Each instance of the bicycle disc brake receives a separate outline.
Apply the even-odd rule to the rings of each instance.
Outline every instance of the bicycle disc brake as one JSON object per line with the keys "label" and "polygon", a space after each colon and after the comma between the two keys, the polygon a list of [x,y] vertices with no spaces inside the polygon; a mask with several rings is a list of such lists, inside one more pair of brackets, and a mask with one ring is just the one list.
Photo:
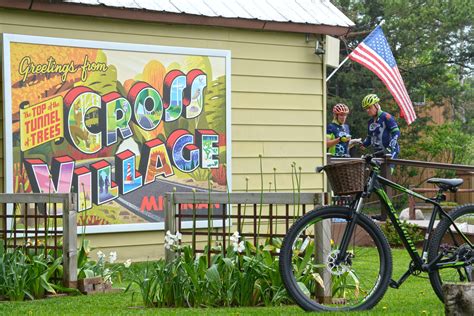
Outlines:
{"label": "bicycle disc brake", "polygon": [[338,276],[350,270],[352,263],[351,259],[355,256],[351,253],[346,251],[346,258],[342,260],[339,257],[339,255],[340,251],[336,249],[336,250],[331,251],[328,255],[326,259],[326,268],[332,275],[336,275]]}

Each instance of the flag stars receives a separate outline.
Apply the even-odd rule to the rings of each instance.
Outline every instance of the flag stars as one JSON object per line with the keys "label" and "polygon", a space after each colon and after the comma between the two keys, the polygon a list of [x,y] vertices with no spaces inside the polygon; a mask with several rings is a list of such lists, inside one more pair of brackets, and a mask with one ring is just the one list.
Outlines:
{"label": "flag stars", "polygon": [[364,43],[375,51],[381,56],[390,67],[396,67],[396,62],[394,58],[388,43],[385,38],[380,27],[372,32],[372,36],[367,37]]}

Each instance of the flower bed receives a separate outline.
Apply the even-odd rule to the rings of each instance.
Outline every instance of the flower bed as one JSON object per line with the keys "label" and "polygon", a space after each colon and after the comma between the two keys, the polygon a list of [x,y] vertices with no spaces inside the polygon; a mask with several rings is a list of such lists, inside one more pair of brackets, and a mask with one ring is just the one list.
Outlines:
{"label": "flower bed", "polygon": [[[278,254],[282,242],[280,238],[267,239],[264,244],[256,246],[249,242],[241,239],[238,232],[229,237],[230,245],[226,250],[217,245],[211,249],[205,248],[204,254],[193,255],[191,247],[187,245],[182,246],[180,242],[181,233],[172,234],[167,231],[165,239],[165,247],[177,253],[175,258],[167,263],[162,260],[155,262],[148,262],[143,269],[136,271],[132,270],[129,277],[130,283],[125,291],[131,291],[137,287],[146,307],[206,307],[239,306],[278,306],[292,303],[281,279],[279,268]],[[306,257],[300,255],[299,251],[313,253],[314,241],[309,239],[295,246],[294,258],[295,268],[305,271],[299,279],[302,287],[306,287],[307,292],[317,286],[323,287],[324,283],[318,272],[322,267],[313,263]],[[333,284],[337,288],[336,295],[344,296],[344,284]]]}

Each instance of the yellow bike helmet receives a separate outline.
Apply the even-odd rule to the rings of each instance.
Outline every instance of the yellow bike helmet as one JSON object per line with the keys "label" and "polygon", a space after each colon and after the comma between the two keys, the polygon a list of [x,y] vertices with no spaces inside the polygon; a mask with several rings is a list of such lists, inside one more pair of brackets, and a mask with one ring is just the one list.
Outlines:
{"label": "yellow bike helmet", "polygon": [[381,100],[380,99],[376,94],[370,94],[366,96],[365,96],[362,101],[362,107],[364,110],[377,103]]}

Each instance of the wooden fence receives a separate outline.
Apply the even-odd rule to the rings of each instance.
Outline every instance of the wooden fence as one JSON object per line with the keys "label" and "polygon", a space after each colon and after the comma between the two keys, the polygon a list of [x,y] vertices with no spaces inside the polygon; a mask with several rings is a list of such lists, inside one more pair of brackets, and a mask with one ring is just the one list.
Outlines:
{"label": "wooden fence", "polygon": [[[275,237],[284,237],[290,226],[298,217],[316,207],[329,204],[328,195],[323,193],[216,193],[182,193],[174,192],[165,194],[165,231],[170,231],[173,235],[178,231],[184,235],[192,235],[192,248],[195,254],[204,250],[197,249],[196,236],[209,235],[215,239],[204,243],[211,249],[212,242],[218,239],[221,243],[222,249],[226,249],[226,241],[232,234],[230,227],[236,225],[235,230],[242,236],[253,241],[256,246],[261,238],[269,238],[270,244]],[[209,220],[208,214],[199,215],[194,212],[185,214],[182,209],[184,204],[208,204],[210,210],[212,206],[219,205],[218,211],[210,213],[212,221],[217,220],[220,225],[211,231],[200,232],[198,228],[183,230],[184,219],[190,219],[194,223],[199,219]],[[322,221],[315,224],[316,247],[323,250],[322,254],[330,251],[331,225],[324,225]],[[328,269],[322,269],[321,276],[326,285],[330,284],[331,277]],[[260,233],[257,223],[261,220],[266,220],[267,233]],[[326,286],[319,294],[326,298],[331,296],[331,286]],[[252,228],[251,232],[245,232],[242,224],[245,219],[250,220]],[[175,253],[166,249],[165,256],[167,261],[173,260]],[[248,204],[250,207],[248,216],[243,210]],[[261,207],[265,206],[267,212],[260,214]],[[208,262],[210,262],[211,251],[207,251]],[[238,211],[234,215],[231,211],[232,207]],[[283,228],[278,233],[276,229],[279,225]]]}
{"label": "wooden fence", "polygon": [[33,250],[35,254],[42,252],[50,254],[56,258],[62,254],[63,260],[63,285],[69,287],[77,287],[77,229],[75,200],[72,194],[23,193],[8,194],[2,193],[0,197],[0,237],[5,250],[21,247],[25,249]]}
{"label": "wooden fence", "polygon": [[[204,252],[196,246],[196,236],[206,236],[211,235],[214,241],[218,239],[224,249],[227,247],[226,241],[231,234],[231,226],[243,236],[257,244],[260,238],[279,237],[284,237],[287,231],[295,219],[317,206],[322,205],[326,195],[320,193],[240,193],[188,193],[174,192],[165,194],[165,231],[169,231],[173,234],[178,231],[185,235],[194,235],[192,247],[195,252]],[[211,212],[211,218],[207,214],[193,214],[193,212],[183,212],[183,206],[187,204],[194,205],[198,204],[219,205],[218,211]],[[183,230],[186,220],[192,225],[193,216],[197,220],[206,221],[210,219],[213,223],[217,223],[214,227],[219,228],[210,232],[194,229]],[[257,226],[260,220],[265,221],[266,233],[260,233]],[[245,232],[241,224],[248,219],[251,226],[251,232]],[[165,254],[168,261],[174,254],[168,250]],[[260,215],[260,205],[265,206],[265,212]],[[236,212],[229,211],[233,204]],[[278,233],[278,226],[282,227]]]}

